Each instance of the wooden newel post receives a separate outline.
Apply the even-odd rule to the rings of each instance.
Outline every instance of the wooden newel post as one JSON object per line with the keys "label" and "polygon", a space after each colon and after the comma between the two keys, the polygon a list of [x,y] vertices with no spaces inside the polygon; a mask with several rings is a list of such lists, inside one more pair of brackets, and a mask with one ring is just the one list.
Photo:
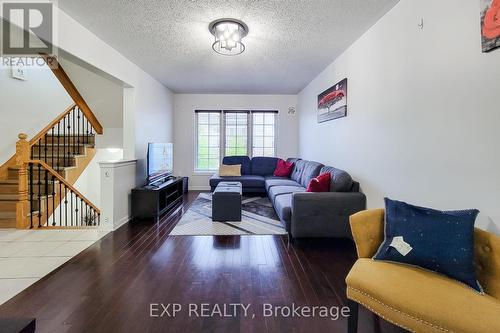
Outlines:
{"label": "wooden newel post", "polygon": [[16,227],[19,229],[25,229],[30,227],[28,216],[29,212],[28,187],[28,174],[27,170],[28,166],[28,162],[30,159],[30,145],[27,139],[27,135],[21,132],[18,136],[19,140],[16,144],[16,165],[19,169],[18,175],[19,177],[19,190],[18,201],[16,205]]}

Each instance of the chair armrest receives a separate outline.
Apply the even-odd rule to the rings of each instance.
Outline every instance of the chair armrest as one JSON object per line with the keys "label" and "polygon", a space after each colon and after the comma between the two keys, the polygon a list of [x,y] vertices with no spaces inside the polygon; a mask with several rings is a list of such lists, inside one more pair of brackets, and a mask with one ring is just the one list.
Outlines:
{"label": "chair armrest", "polygon": [[357,253],[359,258],[369,258],[373,257],[384,239],[384,225],[385,213],[384,209],[373,209],[359,212],[351,216],[350,217],[350,224],[353,237],[356,244]]}
{"label": "chair armrest", "polygon": [[348,221],[349,216],[366,208],[366,198],[364,194],[359,192],[327,192],[317,193],[299,192],[292,195],[292,209],[291,233],[293,237],[352,237]]}

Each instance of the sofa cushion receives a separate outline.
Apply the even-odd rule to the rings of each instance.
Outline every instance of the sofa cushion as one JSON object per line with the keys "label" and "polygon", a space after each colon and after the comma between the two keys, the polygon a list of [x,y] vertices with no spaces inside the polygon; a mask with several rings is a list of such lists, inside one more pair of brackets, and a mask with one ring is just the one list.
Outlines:
{"label": "sofa cushion", "polygon": [[346,278],[348,298],[353,300],[371,309],[383,317],[411,331],[428,332],[483,332],[487,333],[500,332],[500,301],[488,295],[480,295],[463,284],[439,274],[419,268],[384,262],[374,261],[370,259],[358,259]]}
{"label": "sofa cushion", "polygon": [[300,186],[300,184],[293,180],[287,178],[279,177],[266,177],[265,184],[266,189],[268,192],[270,188],[274,186]]}
{"label": "sofa cushion", "polygon": [[240,182],[244,188],[247,187],[260,187],[264,188],[265,184],[265,180],[264,177],[256,175],[243,175],[239,177],[222,177],[216,174],[211,177],[209,182],[211,187],[215,187],[219,183],[223,181],[225,182],[229,182],[233,181]]}
{"label": "sofa cushion", "polygon": [[227,156],[223,158],[222,164],[227,165],[236,165],[240,164],[241,166],[241,174],[244,175],[248,175],[252,174],[251,171],[251,162],[249,157],[247,156]]}
{"label": "sofa cushion", "polygon": [[303,187],[297,186],[274,186],[269,189],[268,194],[269,198],[274,205],[276,197],[284,194],[288,194],[298,192],[304,192],[307,190]]}
{"label": "sofa cushion", "polygon": [[290,176],[291,179],[299,183],[300,183],[300,179],[305,166],[307,162],[308,161],[302,160],[299,160],[295,161],[294,167]]}
{"label": "sofa cushion", "polygon": [[274,206],[275,210],[281,221],[288,222],[292,221],[291,220],[291,212],[292,198],[292,194],[285,194],[281,195],[278,195],[275,200]]}
{"label": "sofa cushion", "polygon": [[270,157],[254,157],[251,161],[251,174],[256,175],[266,176],[273,175],[274,171],[275,171],[278,160],[278,158]]}
{"label": "sofa cushion", "polygon": [[305,162],[299,183],[304,187],[307,187],[309,183],[311,180],[319,175],[320,171],[323,166],[323,164],[317,162],[309,161],[305,161]]}
{"label": "sofa cushion", "polygon": [[234,165],[229,165],[221,164],[219,168],[219,175],[222,177],[237,177],[241,176],[241,166],[240,164]]}
{"label": "sofa cushion", "polygon": [[353,181],[351,176],[345,171],[332,167],[328,166],[324,166],[320,171],[321,174],[326,173],[330,173],[332,178],[331,179],[331,185],[330,192],[348,192],[352,190],[353,185]]}
{"label": "sofa cushion", "polygon": [[386,209],[385,214],[385,239],[373,259],[384,260],[418,266],[446,275],[468,285],[481,293],[482,289],[477,280],[474,264],[474,224],[479,211],[475,209],[456,211],[441,211],[412,205],[402,202],[385,198]]}

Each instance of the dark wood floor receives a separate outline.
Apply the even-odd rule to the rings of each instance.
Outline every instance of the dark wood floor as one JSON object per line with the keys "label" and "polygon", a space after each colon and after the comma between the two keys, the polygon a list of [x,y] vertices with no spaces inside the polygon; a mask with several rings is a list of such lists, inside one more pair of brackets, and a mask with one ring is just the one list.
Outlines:
{"label": "dark wood floor", "polygon": [[[83,252],[0,307],[0,317],[37,317],[38,332],[346,332],[347,321],[343,319],[265,317],[261,316],[263,304],[268,303],[278,306],[309,305],[343,307],[346,303],[344,278],[356,259],[354,245],[348,240],[302,240],[288,247],[286,237],[276,236],[167,236],[198,193],[190,192],[182,206],[156,224],[150,221],[131,223],[108,235]],[[248,317],[243,317],[243,311],[235,318],[197,318],[189,315],[188,303],[218,305],[237,303],[251,304]],[[361,308],[359,332],[403,332],[378,318]],[[183,309],[174,317],[150,317],[150,303],[180,303]],[[250,312],[256,315],[253,319]]]}

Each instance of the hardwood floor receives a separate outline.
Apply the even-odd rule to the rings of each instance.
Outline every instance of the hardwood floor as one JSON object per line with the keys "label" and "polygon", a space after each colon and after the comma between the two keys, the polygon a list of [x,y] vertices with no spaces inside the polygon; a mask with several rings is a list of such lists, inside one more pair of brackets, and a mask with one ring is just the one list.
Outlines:
{"label": "hardwood floor", "polygon": [[[311,305],[333,307],[341,307],[347,304],[345,293],[345,276],[356,259],[354,246],[349,240],[302,240],[288,247],[286,237],[278,236],[167,236],[198,193],[191,192],[185,198],[184,204],[157,224],[147,221],[131,223],[108,235],[68,262],[0,307],[0,317],[36,317],[38,332],[346,332],[347,321],[344,317],[334,321],[329,318],[306,318],[264,317],[262,312],[265,302],[274,306]],[[246,318],[241,308],[236,317],[195,317],[196,313],[201,316],[202,303],[210,303],[210,312],[216,303],[221,307],[236,303],[251,304]],[[378,319],[368,311],[360,309],[359,332],[404,332],[398,328]],[[150,317],[151,303],[163,304],[178,303],[183,308],[174,316]],[[153,314],[160,315],[163,311],[162,305],[153,305]],[[193,303],[192,311],[189,317],[189,303]],[[167,311],[173,316],[172,305]],[[231,314],[234,308],[229,308],[226,314]]]}

